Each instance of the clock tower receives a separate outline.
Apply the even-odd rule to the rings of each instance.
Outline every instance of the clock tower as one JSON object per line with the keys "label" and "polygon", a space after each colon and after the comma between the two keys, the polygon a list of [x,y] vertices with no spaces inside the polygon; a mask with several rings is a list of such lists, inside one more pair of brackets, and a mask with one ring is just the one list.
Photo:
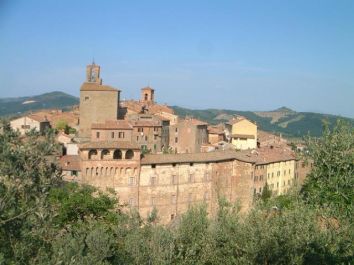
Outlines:
{"label": "clock tower", "polygon": [[100,77],[100,66],[95,64],[93,60],[92,64],[88,65],[87,64],[86,73],[86,82],[93,83],[103,84],[102,83],[102,79]]}

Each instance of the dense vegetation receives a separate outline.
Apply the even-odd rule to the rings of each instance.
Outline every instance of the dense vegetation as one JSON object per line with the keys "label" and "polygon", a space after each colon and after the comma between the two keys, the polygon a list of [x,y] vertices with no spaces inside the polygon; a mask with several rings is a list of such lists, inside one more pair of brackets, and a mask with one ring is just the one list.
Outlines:
{"label": "dense vegetation", "polygon": [[254,209],[247,215],[240,215],[237,207],[220,198],[218,214],[209,218],[204,205],[196,205],[174,223],[168,226],[157,225],[158,213],[151,214],[149,220],[142,220],[135,211],[124,212],[113,194],[103,194],[91,187],[62,183],[59,170],[49,157],[56,148],[51,134],[40,136],[32,132],[26,138],[22,138],[5,124],[0,139],[0,264],[226,264],[354,264],[353,193],[354,184],[353,173],[354,132],[351,125],[339,123],[334,130],[326,129],[323,138],[308,140],[309,148],[307,153],[314,162],[314,167],[302,191],[295,190],[288,195],[275,198],[270,198],[266,195],[256,203]]}

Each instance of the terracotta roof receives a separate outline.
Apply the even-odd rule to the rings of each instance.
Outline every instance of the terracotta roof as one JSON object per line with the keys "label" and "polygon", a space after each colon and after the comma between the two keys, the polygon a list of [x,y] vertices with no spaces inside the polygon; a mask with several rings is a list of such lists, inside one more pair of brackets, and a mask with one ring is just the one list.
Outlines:
{"label": "terracotta roof", "polygon": [[256,125],[256,123],[250,120],[249,120],[242,116],[237,116],[239,117],[233,118],[228,122],[228,124],[233,125],[242,121],[247,121]]}
{"label": "terracotta roof", "polygon": [[61,157],[59,161],[60,165],[63,170],[68,170],[72,171],[73,170],[80,171],[80,157],[77,155],[67,155],[62,157]]}
{"label": "terracotta roof", "polygon": [[208,126],[208,133],[211,134],[216,134],[221,135],[219,134],[224,134],[224,130],[221,128],[220,127]]}
{"label": "terracotta roof", "polygon": [[255,139],[255,136],[254,135],[242,134],[232,134],[232,137],[235,138],[244,138],[251,139]]}
{"label": "terracotta roof", "polygon": [[141,161],[141,164],[161,164],[184,163],[190,163],[194,162],[198,163],[207,162],[215,162],[229,160],[238,160],[250,163],[255,163],[255,160],[250,157],[248,157],[246,153],[242,152],[230,151],[214,151],[216,152],[197,153],[175,154],[149,154],[144,156]]}
{"label": "terracotta roof", "polygon": [[194,118],[185,118],[187,119],[180,121],[182,122],[189,123],[196,126],[208,125],[209,124],[205,122]]}
{"label": "terracotta roof", "polygon": [[105,121],[105,123],[93,123],[91,127],[93,129],[119,129],[132,130],[133,128],[130,122],[129,122],[125,120],[116,120],[112,121]]}
{"label": "terracotta roof", "polygon": [[269,147],[265,147],[263,148],[259,148],[255,153],[257,164],[266,164],[285,161],[294,160],[296,159],[295,153],[293,151],[283,147],[275,147],[271,148]]}
{"label": "terracotta roof", "polygon": [[27,116],[29,118],[38,122],[49,122],[46,116],[44,115],[35,114],[31,114]]}
{"label": "terracotta roof", "polygon": [[106,148],[125,149],[140,149],[140,146],[137,144],[132,143],[127,141],[99,141],[97,142],[88,142],[80,144],[79,147],[81,149],[101,149]]}
{"label": "terracotta roof", "polygon": [[110,86],[105,85],[101,85],[97,83],[84,82],[81,87],[80,90],[81,91],[121,91],[118,89],[116,89]]}
{"label": "terracotta roof", "polygon": [[[133,100],[128,100],[124,101],[121,101],[120,105],[124,108],[125,107],[129,110],[138,113],[140,113],[142,109],[146,104],[142,102]],[[155,104],[150,104],[148,107],[148,113],[151,114],[155,114],[160,112],[164,112],[172,114],[174,114],[174,110],[166,105],[158,104],[153,103]]]}

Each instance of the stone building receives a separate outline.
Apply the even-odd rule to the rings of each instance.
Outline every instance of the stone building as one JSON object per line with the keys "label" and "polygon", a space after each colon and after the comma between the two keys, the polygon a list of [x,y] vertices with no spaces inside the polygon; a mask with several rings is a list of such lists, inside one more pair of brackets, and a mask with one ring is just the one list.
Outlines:
{"label": "stone building", "polygon": [[257,125],[243,117],[236,117],[230,121],[231,126],[232,124],[232,129],[231,142],[238,150],[255,149],[257,146]]}
{"label": "stone building", "polygon": [[199,120],[192,118],[187,118],[179,121],[177,124],[170,126],[170,138],[169,145],[175,153],[194,153],[201,152],[201,146],[208,144],[208,133],[207,128],[208,124]]}
{"label": "stone building", "polygon": [[22,134],[24,134],[29,131],[33,129],[39,132],[43,132],[47,129],[51,127],[49,122],[46,116],[31,114],[29,115],[25,116],[15,119],[10,122],[10,125],[13,130],[18,131]]}
{"label": "stone building", "polygon": [[[209,214],[214,215],[217,209],[218,198],[223,197],[232,202],[238,202],[242,210],[246,211],[251,207],[253,198],[253,178],[250,177],[254,169],[254,161],[245,154],[234,152],[221,152],[186,154],[169,154],[161,155],[155,154],[141,155],[139,146],[126,142],[91,142],[80,144],[80,156],[65,156],[60,159],[65,175],[65,179],[95,186],[102,190],[111,189],[115,190],[121,204],[137,208],[143,218],[147,218],[154,208],[158,209],[159,222],[167,223],[183,213],[192,205],[206,203]],[[77,170],[78,165],[81,170]]]}
{"label": "stone building", "polygon": [[129,121],[123,120],[115,120],[111,121],[107,120],[103,123],[93,123],[91,127],[91,141],[97,142],[98,141],[109,141],[132,142],[133,132],[133,127]]}
{"label": "stone building", "polygon": [[166,135],[163,135],[169,132],[163,129],[164,124],[157,116],[148,114],[132,114],[125,117],[131,124],[133,128],[132,135],[132,141],[138,144],[144,152],[147,151],[154,153],[161,152],[164,146],[168,146],[168,142],[166,142]]}
{"label": "stone building", "polygon": [[[306,172],[296,161],[294,154],[291,150],[273,146],[257,149],[257,126],[244,118],[238,118],[231,121],[230,128],[225,124],[224,129],[228,132],[220,142],[222,135],[220,130],[214,132],[209,127],[210,141],[227,144],[227,136],[231,133],[232,143],[237,149],[247,149],[242,151],[228,150],[202,153],[201,148],[209,145],[208,134],[208,124],[193,118],[181,120],[176,119],[172,109],[155,103],[154,90],[149,87],[142,89],[140,101],[126,101],[119,105],[119,90],[102,85],[99,66],[92,64],[87,67],[87,79],[80,89],[80,139],[86,139],[78,145],[79,150],[77,156],[69,155],[60,159],[65,179],[95,186],[102,190],[112,189],[117,193],[120,203],[136,208],[144,219],[156,208],[160,223],[167,223],[184,213],[192,205],[205,203],[209,214],[214,215],[217,210],[219,197],[223,197],[233,203],[237,201],[243,212],[252,207],[254,196],[261,193],[267,183],[275,195],[286,193],[292,186],[302,181]],[[172,149],[175,154],[160,154],[165,147]],[[117,119],[120,107],[120,117],[125,119]],[[146,150],[150,150],[153,154],[147,154]]]}
{"label": "stone building", "polygon": [[80,109],[79,132],[80,137],[86,139],[90,138],[91,131],[91,127],[93,123],[103,123],[107,120],[118,120],[119,104],[120,94],[120,90],[111,87],[106,85],[102,85],[102,80],[100,77],[100,67],[94,63],[87,66],[86,75],[87,73],[86,81],[82,85],[80,89]]}
{"label": "stone building", "polygon": [[138,186],[140,166],[140,147],[137,145],[129,142],[107,141],[100,142],[91,142],[80,144],[80,154],[82,178],[82,183],[89,184],[105,191],[107,188],[114,189],[117,193],[121,202],[135,206],[138,201]]}
{"label": "stone building", "polygon": [[210,144],[216,144],[223,141],[226,141],[225,133],[223,127],[221,126],[208,126],[208,139]]}

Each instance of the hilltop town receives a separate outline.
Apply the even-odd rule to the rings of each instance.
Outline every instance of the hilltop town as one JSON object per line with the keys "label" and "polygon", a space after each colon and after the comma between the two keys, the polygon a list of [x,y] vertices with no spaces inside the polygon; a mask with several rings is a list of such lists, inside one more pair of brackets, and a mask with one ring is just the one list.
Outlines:
{"label": "hilltop town", "polygon": [[243,212],[251,208],[255,198],[261,195],[265,188],[270,189],[273,195],[285,194],[295,186],[301,185],[311,165],[306,164],[297,158],[295,152],[284,138],[260,130],[255,122],[240,116],[232,116],[228,122],[212,125],[192,117],[181,118],[174,113],[173,109],[166,105],[158,104],[155,100],[155,90],[149,86],[141,89],[140,99],[121,101],[121,91],[108,85],[103,84],[100,65],[93,63],[86,67],[86,79],[80,89],[80,107],[70,112],[63,112],[56,110],[39,112],[23,116],[11,121],[12,128],[19,131],[23,134],[32,129],[43,131],[51,127],[60,120],[65,120],[74,133],[61,131],[57,137],[57,141],[62,144],[63,152],[59,160],[66,180],[94,186],[102,190],[113,189],[123,205],[137,209],[142,217],[147,217],[156,208],[162,223],[168,223],[186,211],[191,205],[206,202],[208,213],[212,215],[217,211],[218,198],[224,197],[231,202],[237,202]]}

